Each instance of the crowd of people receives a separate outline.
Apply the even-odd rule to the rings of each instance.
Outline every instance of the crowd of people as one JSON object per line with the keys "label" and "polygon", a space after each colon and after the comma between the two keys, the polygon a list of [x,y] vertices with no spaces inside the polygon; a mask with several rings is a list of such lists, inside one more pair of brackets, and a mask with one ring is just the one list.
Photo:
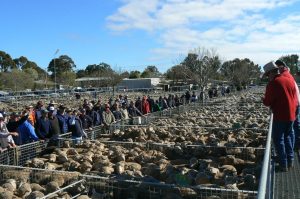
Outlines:
{"label": "crowd of people", "polygon": [[120,95],[115,98],[117,99],[110,98],[107,102],[103,102],[100,96],[97,101],[93,100],[84,99],[82,104],[80,104],[78,108],[72,109],[62,104],[57,104],[53,101],[47,104],[39,100],[35,106],[29,106],[25,107],[24,111],[20,113],[14,112],[10,114],[6,114],[4,110],[0,112],[0,149],[9,148],[39,140],[45,140],[49,141],[49,145],[57,145],[59,135],[71,132],[71,138],[79,142],[83,137],[87,136],[86,131],[95,126],[103,126],[103,128],[108,128],[110,124],[120,120],[127,120],[131,121],[136,117],[142,116],[152,112],[160,111],[171,108],[174,108],[180,105],[198,101],[199,99],[203,99],[203,92],[197,95],[195,91],[191,92],[188,90],[179,97],[177,94],[171,94],[164,97],[161,96],[155,100],[149,96],[143,96],[133,100],[129,100],[127,95]]}

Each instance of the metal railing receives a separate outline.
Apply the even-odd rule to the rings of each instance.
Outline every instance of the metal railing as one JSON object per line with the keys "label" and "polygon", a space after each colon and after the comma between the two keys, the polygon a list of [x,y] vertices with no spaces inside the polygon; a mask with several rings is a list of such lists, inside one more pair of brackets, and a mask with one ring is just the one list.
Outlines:
{"label": "metal railing", "polygon": [[274,183],[272,175],[274,175],[274,165],[272,164],[271,157],[271,148],[272,132],[273,118],[273,114],[271,114],[270,117],[269,128],[266,145],[266,148],[264,156],[262,170],[261,174],[259,187],[258,192],[258,199],[272,199],[273,197],[273,187],[274,187],[273,183]]}

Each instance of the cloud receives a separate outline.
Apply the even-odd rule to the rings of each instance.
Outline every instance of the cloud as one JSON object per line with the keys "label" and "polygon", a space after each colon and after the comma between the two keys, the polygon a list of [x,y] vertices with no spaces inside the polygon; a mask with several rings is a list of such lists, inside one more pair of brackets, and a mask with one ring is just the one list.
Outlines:
{"label": "cloud", "polygon": [[[231,0],[154,0],[150,1],[146,0],[125,0],[120,8],[112,15],[107,18],[108,27],[113,31],[120,32],[133,29],[157,33],[155,39],[160,42],[160,46],[151,50],[152,58],[160,59],[173,58],[180,54],[185,54],[190,50],[200,46],[210,48],[216,48],[220,54],[228,59],[248,57],[261,65],[270,59],[275,59],[285,53],[296,52],[300,45],[300,41],[297,37],[300,33],[300,13],[283,13],[285,7],[295,4],[298,0],[253,0],[249,1]],[[276,18],[267,16],[266,12],[270,12],[280,10],[281,15]]]}

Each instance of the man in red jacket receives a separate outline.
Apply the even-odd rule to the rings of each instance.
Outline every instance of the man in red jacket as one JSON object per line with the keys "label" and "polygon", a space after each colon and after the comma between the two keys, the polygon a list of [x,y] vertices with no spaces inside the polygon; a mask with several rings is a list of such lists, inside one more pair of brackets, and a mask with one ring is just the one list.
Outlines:
{"label": "man in red jacket", "polygon": [[287,169],[293,167],[294,155],[293,148],[294,144],[294,140],[293,121],[295,120],[296,104],[296,90],[294,81],[290,78],[280,74],[278,68],[274,62],[270,62],[264,66],[265,75],[269,77],[269,82],[266,88],[265,96],[263,100],[264,105],[269,106],[273,112],[273,116],[272,137],[274,142],[275,148],[279,158],[280,170],[285,172],[289,170]]}
{"label": "man in red jacket", "polygon": [[297,84],[294,78],[291,74],[288,67],[287,67],[286,63],[281,60],[277,60],[275,63],[278,67],[279,68],[279,72],[283,75],[292,79],[295,83],[297,98],[297,102],[296,100],[297,105],[296,112],[296,118],[294,122],[293,126],[295,137],[294,148],[295,150],[299,150],[300,146],[300,98],[299,89]]}

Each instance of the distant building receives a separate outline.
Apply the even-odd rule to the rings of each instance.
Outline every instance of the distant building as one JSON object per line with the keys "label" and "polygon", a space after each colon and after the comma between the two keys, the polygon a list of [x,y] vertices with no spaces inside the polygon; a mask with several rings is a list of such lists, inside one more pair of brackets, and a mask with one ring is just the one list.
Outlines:
{"label": "distant building", "polygon": [[151,89],[157,86],[158,86],[161,81],[161,78],[146,78],[130,79],[126,79],[128,78],[124,79],[117,85],[118,89]]}

